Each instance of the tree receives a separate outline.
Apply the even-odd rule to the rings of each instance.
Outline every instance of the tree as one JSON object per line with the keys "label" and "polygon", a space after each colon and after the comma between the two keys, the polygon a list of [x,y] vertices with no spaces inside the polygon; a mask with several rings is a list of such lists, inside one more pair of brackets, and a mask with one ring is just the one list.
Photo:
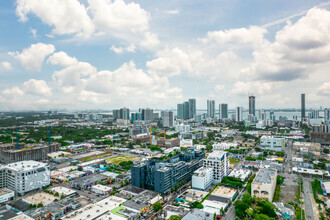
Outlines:
{"label": "tree", "polygon": [[40,202],[37,206],[38,208],[43,207],[43,204],[41,203]]}
{"label": "tree", "polygon": [[267,157],[268,156],[268,152],[266,151],[264,151],[263,154],[264,157]]}
{"label": "tree", "polygon": [[255,216],[254,214],[254,219],[257,220],[270,220],[272,219],[268,216],[264,214],[256,214]]}
{"label": "tree", "polygon": [[284,178],[283,177],[278,175],[277,178],[277,184],[282,184],[284,182]]}
{"label": "tree", "polygon": [[163,209],[163,207],[161,203],[160,202],[156,202],[153,206],[153,208],[154,212],[158,212],[159,210]]}
{"label": "tree", "polygon": [[83,171],[83,169],[80,165],[78,168],[78,171]]}
{"label": "tree", "polygon": [[242,201],[246,203],[247,204],[249,205],[247,206],[252,206],[250,205],[254,202],[254,198],[248,193],[244,193],[246,194],[243,194],[242,199]]}
{"label": "tree", "polygon": [[330,150],[329,152],[329,149],[326,148],[322,151],[326,154],[329,154]]}
{"label": "tree", "polygon": [[169,219],[170,220],[181,220],[181,217],[180,217],[176,215],[172,215]]}
{"label": "tree", "polygon": [[59,195],[59,193],[57,192],[55,192],[54,196],[58,197]]}
{"label": "tree", "polygon": [[223,216],[224,215],[224,211],[222,206],[220,210],[220,215]]}

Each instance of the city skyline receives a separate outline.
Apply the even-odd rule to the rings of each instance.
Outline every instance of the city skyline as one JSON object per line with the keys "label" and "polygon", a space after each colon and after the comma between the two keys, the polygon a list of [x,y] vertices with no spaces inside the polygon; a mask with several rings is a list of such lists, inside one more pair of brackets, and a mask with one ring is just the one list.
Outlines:
{"label": "city skyline", "polygon": [[[148,2],[144,0],[131,2],[120,0],[84,1],[72,0],[63,2],[55,1],[38,3],[32,0],[12,0],[0,2],[1,25],[2,29],[0,48],[0,111],[44,110],[55,109],[80,110],[107,109],[111,110],[125,106],[131,109],[145,108],[168,109],[176,109],[177,103],[181,103],[192,98],[196,100],[196,109],[206,109],[205,100],[215,100],[216,106],[227,102],[231,110],[241,106],[248,109],[247,94],[254,94],[257,100],[256,109],[285,108],[301,108],[300,94],[306,94],[306,109],[324,107],[326,109],[330,95],[330,75],[326,73],[330,65],[328,60],[330,40],[330,1],[267,1],[267,5],[255,0],[248,5],[242,1],[236,3],[224,1],[202,1],[196,2],[184,1]],[[253,9],[257,13],[249,13]]]}

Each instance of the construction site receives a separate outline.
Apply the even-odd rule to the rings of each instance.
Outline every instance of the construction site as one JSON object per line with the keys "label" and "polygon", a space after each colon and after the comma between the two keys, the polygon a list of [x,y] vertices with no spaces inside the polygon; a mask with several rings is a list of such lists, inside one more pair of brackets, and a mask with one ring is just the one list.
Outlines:
{"label": "construction site", "polygon": [[57,151],[60,149],[61,145],[60,143],[54,142],[55,143],[45,144],[34,144],[28,145],[24,143],[10,144],[4,144],[0,145],[0,163],[4,163],[5,164],[10,163],[27,160],[41,161],[47,159],[47,154],[53,152]]}

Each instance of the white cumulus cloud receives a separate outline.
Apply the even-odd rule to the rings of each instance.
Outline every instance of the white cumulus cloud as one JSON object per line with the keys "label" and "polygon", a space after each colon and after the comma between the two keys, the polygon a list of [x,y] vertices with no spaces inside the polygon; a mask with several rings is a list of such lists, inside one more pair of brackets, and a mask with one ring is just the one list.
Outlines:
{"label": "white cumulus cloud", "polygon": [[52,94],[51,89],[44,80],[41,80],[31,79],[23,83],[23,91],[27,94],[39,96],[49,96]]}
{"label": "white cumulus cloud", "polygon": [[51,44],[37,43],[38,44],[33,44],[28,48],[24,49],[21,53],[17,51],[15,52],[9,52],[8,54],[21,63],[22,66],[28,71],[40,71],[44,60],[47,56],[51,54],[55,51],[55,47]]}

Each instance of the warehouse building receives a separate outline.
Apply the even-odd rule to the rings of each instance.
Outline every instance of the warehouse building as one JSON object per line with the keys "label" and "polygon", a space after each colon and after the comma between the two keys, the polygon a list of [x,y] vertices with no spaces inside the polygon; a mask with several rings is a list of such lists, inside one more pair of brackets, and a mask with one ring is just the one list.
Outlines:
{"label": "warehouse building", "polygon": [[260,169],[260,170],[257,174],[252,183],[251,190],[251,196],[254,196],[262,198],[267,198],[271,203],[273,198],[276,186],[277,178],[277,174],[276,170],[268,169]]}

